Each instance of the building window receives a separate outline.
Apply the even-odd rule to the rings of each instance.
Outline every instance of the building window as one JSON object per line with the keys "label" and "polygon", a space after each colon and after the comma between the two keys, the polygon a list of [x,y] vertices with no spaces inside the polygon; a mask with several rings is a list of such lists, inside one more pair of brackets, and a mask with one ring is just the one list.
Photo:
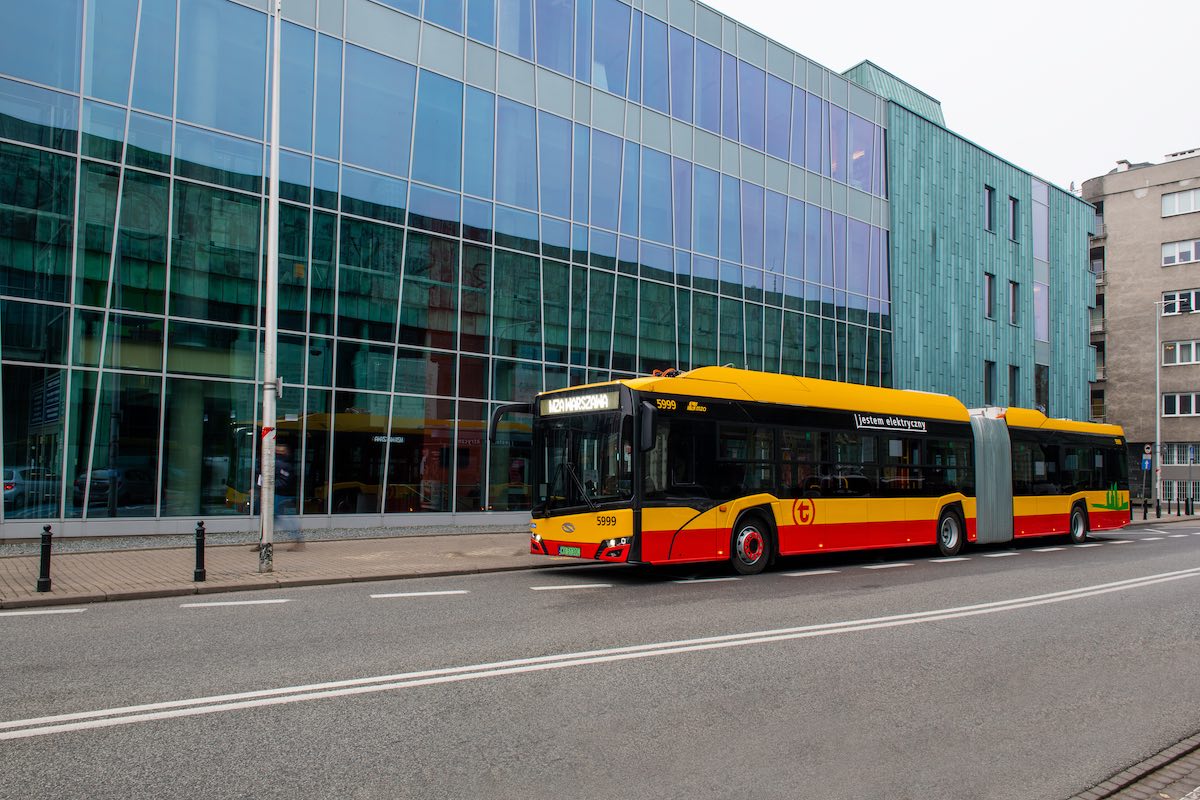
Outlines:
{"label": "building window", "polygon": [[1018,241],[1019,217],[1019,208],[1018,199],[1009,196],[1009,239],[1013,241]]}
{"label": "building window", "polygon": [[1019,283],[1014,281],[1009,281],[1009,320],[1011,325],[1018,325],[1020,320],[1019,307]]}
{"label": "building window", "polygon": [[984,378],[984,404],[990,406],[995,404],[996,363],[993,361],[985,361]]}
{"label": "building window", "polygon": [[1019,367],[1014,365],[1009,365],[1009,369],[1008,394],[1009,398],[1008,405],[1011,407],[1019,405],[1019,386],[1020,374]]}
{"label": "building window", "polygon": [[995,276],[989,273],[985,273],[984,290],[984,295],[985,317],[989,319],[994,319],[995,313]]}
{"label": "building window", "polygon": [[1166,316],[1194,312],[1197,308],[1196,302],[1200,289],[1191,289],[1182,291],[1164,292],[1162,296],[1162,314]]}
{"label": "building window", "polygon": [[1036,340],[1049,342],[1049,317],[1050,313],[1049,298],[1049,285],[1038,282],[1034,282],[1034,334]]}
{"label": "building window", "polygon": [[1173,341],[1163,343],[1162,365],[1169,366],[1200,363],[1200,341],[1195,340],[1187,341]]}
{"label": "building window", "polygon": [[995,228],[994,219],[995,215],[994,211],[995,207],[995,188],[985,185],[984,190],[984,215],[985,229],[994,232]]}
{"label": "building window", "polygon": [[1162,396],[1162,416],[1195,416],[1200,414],[1200,396],[1194,393],[1167,393]]}
{"label": "building window", "polygon": [[1200,188],[1179,192],[1169,193],[1162,195],[1162,217],[1170,216],[1200,211]]}
{"label": "building window", "polygon": [[1162,266],[1167,266],[1200,261],[1200,240],[1187,240],[1167,243],[1162,244]]}
{"label": "building window", "polygon": [[1045,365],[1035,365],[1035,407],[1043,413],[1050,416],[1049,399],[1049,366]]}

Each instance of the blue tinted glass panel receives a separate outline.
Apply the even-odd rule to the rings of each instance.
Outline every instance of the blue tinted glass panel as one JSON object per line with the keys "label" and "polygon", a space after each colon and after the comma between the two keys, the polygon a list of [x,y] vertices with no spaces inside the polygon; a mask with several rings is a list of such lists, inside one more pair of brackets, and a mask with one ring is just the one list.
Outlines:
{"label": "blue tinted glass panel", "polygon": [[467,15],[467,32],[470,37],[490,45],[495,43],[495,0],[468,0]]}
{"label": "blue tinted glass panel", "polygon": [[674,230],[675,246],[690,250],[692,241],[691,233],[692,213],[692,164],[688,161],[681,159],[674,159],[673,165]]}
{"label": "blue tinted glass panel", "polygon": [[718,253],[718,238],[720,227],[719,205],[720,187],[718,172],[697,165],[695,169],[694,184],[694,250],[715,257]]}
{"label": "blue tinted glass panel", "polygon": [[282,199],[307,204],[309,200],[309,192],[311,181],[312,159],[287,150],[280,150],[280,191]]}
{"label": "blue tinted glass panel", "polygon": [[586,223],[588,218],[590,148],[590,142],[589,129],[582,125],[576,125],[574,129],[573,172],[573,207],[572,218],[578,222]]}
{"label": "blue tinted glass panel", "polygon": [[74,97],[12,81],[0,79],[0,137],[22,141],[57,149],[74,151],[76,147],[79,107],[79,101]]}
{"label": "blue tinted glass panel", "polygon": [[720,51],[705,42],[696,40],[696,124],[712,132],[720,134],[721,102],[721,70]]}
{"label": "blue tinted glass panel", "polygon": [[865,295],[869,292],[870,252],[871,248],[870,225],[857,220],[849,220],[848,243],[847,276],[846,284],[849,291]]}
{"label": "blue tinted glass panel", "polygon": [[788,160],[790,142],[790,129],[792,90],[791,85],[774,76],[769,76],[768,81],[767,126],[766,148],[768,153],[783,160]]}
{"label": "blue tinted glass panel", "polygon": [[591,213],[590,220],[592,225],[612,230],[617,229],[622,157],[621,140],[600,131],[592,131],[592,146]]}
{"label": "blue tinted glass panel", "polygon": [[343,212],[400,224],[404,223],[407,204],[408,184],[404,181],[350,168],[345,166],[342,170],[342,184],[341,199]]}
{"label": "blue tinted glass panel", "polygon": [[730,54],[722,53],[722,103],[723,107],[722,116],[722,134],[726,137],[736,141],[738,137],[738,102],[737,59]]}
{"label": "blue tinted glass panel", "polygon": [[174,87],[176,20],[174,3],[142,3],[140,28],[138,34],[137,54],[134,80],[133,103],[138,108],[166,115],[172,114]]}
{"label": "blue tinted glass panel", "polygon": [[833,217],[834,274],[834,288],[842,289],[846,288],[847,245],[847,217],[836,213]]}
{"label": "blue tinted glass panel", "polygon": [[535,17],[537,63],[543,66],[570,75],[572,71],[572,52],[574,17],[574,0],[535,0]]}
{"label": "blue tinted glass panel", "polygon": [[90,0],[88,7],[88,28],[86,38],[84,73],[84,94],[122,104],[128,103],[129,84],[132,62],[138,0]]}
{"label": "blue tinted glass panel", "polygon": [[740,212],[741,208],[739,180],[726,175],[721,175],[721,241],[720,252],[721,258],[731,261],[741,261],[741,227]]}
{"label": "blue tinted glass panel", "polygon": [[872,179],[874,155],[874,125],[861,117],[851,114],[849,118],[849,166],[848,175],[850,186],[870,193]]}
{"label": "blue tinted glass panel", "polygon": [[802,89],[796,88],[793,91],[790,138],[790,163],[800,166],[804,165],[805,118],[806,94]]}
{"label": "blue tinted glass panel", "polygon": [[419,228],[449,235],[458,235],[460,216],[460,195],[439,190],[412,184],[410,190],[408,208],[408,226]]}
{"label": "blue tinted glass panel", "polygon": [[822,101],[818,96],[809,94],[807,98],[806,119],[806,140],[804,166],[809,170],[818,174],[821,170],[821,131]]}
{"label": "blue tinted glass panel", "polygon": [[642,90],[642,64],[643,42],[643,13],[634,9],[632,16],[630,43],[629,76],[628,98],[636,102],[641,102]]}
{"label": "blue tinted glass panel", "polygon": [[309,29],[285,22],[282,30],[280,111],[281,119],[281,145],[310,152],[312,144],[312,126],[315,34]]}
{"label": "blue tinted glass panel", "polygon": [[339,157],[341,132],[342,42],[337,39],[321,34],[318,38],[317,53],[315,139],[315,152],[333,158]]}
{"label": "blue tinted glass panel", "polygon": [[497,135],[496,200],[532,210],[537,210],[537,174],[532,167],[536,162],[535,111],[530,107],[501,98],[498,104]]}
{"label": "blue tinted glass panel", "polygon": [[834,285],[834,243],[833,234],[834,228],[833,224],[834,214],[830,211],[821,209],[821,229],[820,278],[821,284],[827,287]]}
{"label": "blue tinted glass panel", "polygon": [[[409,13],[415,16],[419,15],[420,9],[420,0],[380,0],[385,4]],[[440,2],[440,0],[435,0],[435,2]]]}
{"label": "blue tinted glass panel", "polygon": [[182,5],[180,29],[178,117],[252,138],[263,138],[265,85],[262,77],[266,68],[267,15],[224,0],[193,0]]}
{"label": "blue tinted glass panel", "polygon": [[531,60],[533,59],[533,27],[532,0],[498,0],[498,40],[500,49],[512,54]]}
{"label": "blue tinted glass panel", "polygon": [[338,165],[321,159],[315,159],[314,164],[313,184],[314,192],[314,203],[321,207],[336,209],[338,205],[339,169]]}
{"label": "blue tinted glass panel", "polygon": [[492,214],[492,207],[490,203],[469,198],[463,198],[463,234],[465,238],[485,242],[491,242]]}
{"label": "blue tinted glass panel", "polygon": [[0,26],[0,72],[37,82],[74,91],[79,89],[83,0],[40,0],[33,2],[11,0],[3,4],[3,22]]}
{"label": "blue tinted glass panel", "polygon": [[828,178],[831,174],[830,151],[830,137],[829,133],[830,123],[830,105],[828,101],[822,101],[821,106],[821,162],[822,174]]}
{"label": "blue tinted glass panel", "polygon": [[126,115],[125,110],[90,100],[85,100],[83,111],[83,155],[115,162],[120,162],[124,138]]}
{"label": "blue tinted glass panel", "polygon": [[457,32],[462,32],[463,18],[463,0],[432,0],[425,4],[425,18],[430,21],[443,26]]}
{"label": "blue tinted glass panel", "polygon": [[806,281],[813,283],[819,283],[821,275],[821,212],[818,206],[810,204],[805,204],[805,265],[804,276]]}
{"label": "blue tinted glass panel", "polygon": [[169,121],[137,113],[132,113],[129,120],[128,143],[126,154],[127,163],[133,166],[144,167],[164,172],[169,171],[170,165],[172,125]]}
{"label": "blue tinted glass panel", "polygon": [[671,84],[671,116],[686,122],[692,121],[693,82],[693,37],[673,28],[670,30]]}
{"label": "blue tinted glass panel", "polygon": [[741,185],[743,262],[751,266],[761,267],[763,263],[764,248],[763,239],[764,189],[744,180]]}
{"label": "blue tinted glass panel", "polygon": [[787,212],[787,224],[785,274],[792,278],[804,278],[804,205],[801,201],[789,198]]}
{"label": "blue tinted glass panel", "polygon": [[873,193],[882,197],[887,197],[886,180],[886,142],[883,129],[876,126],[875,133],[875,152],[873,178]]}
{"label": "blue tinted glass panel", "polygon": [[463,84],[422,69],[419,79],[418,100],[413,144],[414,152],[412,175],[414,179],[455,190],[460,189],[463,98]]}
{"label": "blue tinted glass panel", "polygon": [[643,79],[643,103],[664,113],[669,113],[668,53],[667,25],[647,15],[644,19]]}
{"label": "blue tinted glass panel", "polygon": [[495,206],[495,223],[496,243],[503,246],[538,253],[539,233],[539,222],[536,214],[502,206]]}
{"label": "blue tinted glass panel", "polygon": [[575,78],[582,82],[590,82],[591,78],[592,9],[592,0],[576,0],[575,45]]}
{"label": "blue tinted glass panel", "polygon": [[646,147],[643,151],[643,163],[641,207],[641,237],[668,245],[672,244],[672,234],[673,220],[671,199],[672,191],[671,158],[667,155]]}
{"label": "blue tinted glass panel", "polygon": [[572,169],[571,152],[572,125],[569,121],[545,112],[539,112],[539,159],[538,168],[540,175],[541,201],[541,212],[564,218],[570,217],[570,204],[571,200],[570,179]]}
{"label": "blue tinted glass panel", "polygon": [[175,149],[175,170],[178,175],[249,191],[261,191],[261,181],[263,165],[263,145],[180,124],[176,126]]}
{"label": "blue tinted glass panel", "polygon": [[595,12],[595,25],[593,83],[598,88],[620,96],[625,96],[629,49],[630,8],[617,0],[597,0]]}
{"label": "blue tinted glass panel", "polygon": [[639,214],[638,210],[640,163],[640,147],[636,143],[626,141],[625,146],[621,201],[620,224],[620,232],[635,237],[638,233]]}
{"label": "blue tinted glass panel", "polygon": [[345,56],[345,117],[355,122],[345,128],[343,146],[343,159],[348,162],[403,176],[408,172],[414,89],[417,72],[414,67],[355,46],[347,46]]}
{"label": "blue tinted glass panel", "polygon": [[760,150],[764,149],[765,81],[765,75],[761,70],[746,63],[738,61],[738,68],[740,96],[739,101],[740,142]]}
{"label": "blue tinted glass panel", "polygon": [[847,128],[847,111],[831,103],[830,108],[829,139],[831,175],[834,179],[844,182],[847,180],[846,150]]}
{"label": "blue tinted glass panel", "polygon": [[787,198],[783,195],[767,190],[765,206],[765,237],[764,266],[770,271],[781,274],[784,272],[787,213]]}
{"label": "blue tinted glass panel", "polygon": [[464,154],[464,192],[490,198],[492,194],[494,136],[495,123],[494,98],[493,94],[468,86],[466,100],[465,149]]}

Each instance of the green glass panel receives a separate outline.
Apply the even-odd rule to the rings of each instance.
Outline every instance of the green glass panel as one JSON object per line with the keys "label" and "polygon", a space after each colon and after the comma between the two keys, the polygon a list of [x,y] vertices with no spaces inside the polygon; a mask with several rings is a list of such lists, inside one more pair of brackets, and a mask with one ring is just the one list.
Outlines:
{"label": "green glass panel", "polygon": [[306,321],[307,289],[309,269],[308,262],[309,228],[309,213],[307,209],[281,203],[279,220],[278,323],[281,330],[305,331]]}
{"label": "green glass panel", "polygon": [[717,364],[717,347],[718,319],[717,315],[718,297],[704,292],[694,292],[692,299],[692,368]]}
{"label": "green glass panel", "polygon": [[491,249],[468,244],[463,247],[462,281],[460,307],[461,323],[460,350],[485,354],[488,349],[488,331],[490,308],[491,276]]}
{"label": "green glass panel", "polygon": [[62,452],[66,402],[66,370],[36,366],[5,365],[0,371],[0,380],[6,388],[3,395],[4,440],[2,458],[5,488],[3,514],[7,520],[58,517],[62,483]]}
{"label": "green glass panel", "polygon": [[393,404],[388,444],[387,492],[383,512],[428,512],[449,511],[452,498],[454,428],[454,404],[453,400],[396,396]]}
{"label": "green glass panel", "polygon": [[683,370],[691,369],[691,292],[686,289],[676,289],[676,329],[678,341],[678,354],[676,368]]}
{"label": "green glass panel", "polygon": [[390,391],[392,374],[393,347],[389,345],[375,345],[352,341],[340,340],[336,343],[336,383],[339,388],[358,389],[385,392]]}
{"label": "green glass panel", "polygon": [[617,281],[614,316],[612,369],[632,373],[636,368],[637,340],[636,316],[637,302],[637,281],[634,277],[618,276]]}
{"label": "green glass panel", "polygon": [[175,187],[174,238],[171,277],[171,314],[215,321],[254,324],[257,316],[260,261],[260,201],[256,198],[220,189],[177,181]]}
{"label": "green glass panel", "polygon": [[542,265],[543,314],[545,355],[547,361],[566,363],[567,353],[569,322],[569,305],[570,293],[569,289],[570,269],[567,265],[544,258]]}
{"label": "green glass panel", "polygon": [[571,272],[570,345],[570,364],[575,365],[582,365],[586,363],[587,332],[587,269],[579,266],[573,266]]}
{"label": "green glass panel", "polygon": [[167,371],[173,373],[214,376],[214,377],[251,379],[255,378],[255,330],[248,328],[240,328],[172,321],[168,329]]}
{"label": "green glass panel", "polygon": [[763,307],[756,304],[746,303],[744,309],[746,331],[745,335],[746,347],[746,368],[753,370],[762,370],[763,366]]}
{"label": "green glass panel", "polygon": [[731,364],[738,368],[743,368],[745,364],[743,305],[741,301],[729,298],[722,297],[720,304],[720,352],[719,359],[721,364]]}
{"label": "green glass panel", "polygon": [[252,495],[257,492],[254,463],[256,442],[254,385],[170,378],[166,383],[162,509],[163,516],[214,516],[250,513]]}
{"label": "green glass panel", "polygon": [[783,320],[781,373],[800,376],[804,374],[804,317],[800,314],[789,312],[784,312]]}
{"label": "green glass panel", "polygon": [[674,287],[649,281],[643,281],[640,286],[641,293],[639,334],[640,372],[649,373],[656,369],[663,370],[675,366],[676,360]]}
{"label": "green glass panel", "polygon": [[0,345],[3,359],[44,364],[66,364],[68,308],[61,306],[54,306],[5,300],[0,305]]}
{"label": "green glass panel", "polygon": [[61,302],[67,302],[73,232],[75,159],[0,142],[0,294]]}
{"label": "green glass panel", "polygon": [[119,172],[117,168],[90,162],[84,162],[80,182],[80,199],[79,222],[81,226],[77,250],[78,259],[76,269],[76,303],[105,308],[108,302],[108,286],[116,221]]}
{"label": "green glass panel", "polygon": [[87,506],[86,517],[148,517],[156,514],[156,479],[159,460],[159,424],[161,380],[156,376],[139,376],[116,373],[102,373],[98,408],[84,408],[83,413],[96,413],[95,440],[88,474],[80,473],[71,489],[73,507]]}
{"label": "green glass panel", "polygon": [[405,256],[400,317],[400,343],[450,349],[457,346],[459,249],[459,242],[421,233],[409,233]]}
{"label": "green glass panel", "polygon": [[166,275],[169,195],[169,182],[167,178],[127,169],[124,178],[119,222],[118,249],[112,307],[158,314],[163,314]]}
{"label": "green glass panel", "polygon": [[495,254],[494,280],[495,284],[492,334],[493,340],[493,354],[519,357],[538,360],[542,359],[541,336],[541,281],[538,257],[498,250]]}
{"label": "green glass panel", "polygon": [[389,342],[395,341],[397,306],[403,250],[403,229],[359,220],[346,218],[342,220],[338,280],[338,335]]}
{"label": "green glass panel", "polygon": [[311,333],[328,334],[333,333],[333,324],[335,265],[335,254],[337,243],[337,221],[334,215],[314,210],[312,222],[312,250],[309,305],[309,329]]}

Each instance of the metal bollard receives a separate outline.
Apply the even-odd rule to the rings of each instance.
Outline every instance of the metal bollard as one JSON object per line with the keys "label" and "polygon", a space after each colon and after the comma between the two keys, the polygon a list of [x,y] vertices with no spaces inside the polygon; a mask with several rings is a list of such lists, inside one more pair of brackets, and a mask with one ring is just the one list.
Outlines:
{"label": "metal bollard", "polygon": [[36,592],[51,592],[50,564],[51,560],[52,540],[51,524],[43,525],[43,532],[41,536],[41,547],[39,575],[36,586]]}
{"label": "metal bollard", "polygon": [[1161,499],[1156,498],[1155,510],[1156,514],[1156,518],[1162,518]]}
{"label": "metal bollard", "polygon": [[1142,510],[1143,514],[1142,518],[1144,522],[1148,517],[1148,499],[1143,497]]}
{"label": "metal bollard", "polygon": [[204,560],[205,536],[205,527],[203,521],[198,521],[196,525],[195,534],[195,567],[193,580],[196,582],[202,582],[206,580],[206,572]]}

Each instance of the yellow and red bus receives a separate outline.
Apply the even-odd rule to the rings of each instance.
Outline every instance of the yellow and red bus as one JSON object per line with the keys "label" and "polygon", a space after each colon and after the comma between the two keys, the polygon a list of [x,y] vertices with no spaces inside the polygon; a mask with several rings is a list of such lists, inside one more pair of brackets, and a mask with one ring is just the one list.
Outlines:
{"label": "yellow and red bus", "polygon": [[1128,492],[1124,482],[1124,439],[1120,427],[1050,420],[1034,411],[1014,409],[969,410],[954,397],[719,367],[705,368],[544,392],[531,404],[502,406],[493,416],[493,428],[505,412],[533,413],[533,501],[530,552],[613,562],[663,564],[728,561],[739,574],[756,574],[779,556],[861,549],[936,545],[944,556],[956,555],[966,542],[1006,542],[1017,536],[1070,532],[1080,542],[1090,530],[1118,528],[1128,521]]}

